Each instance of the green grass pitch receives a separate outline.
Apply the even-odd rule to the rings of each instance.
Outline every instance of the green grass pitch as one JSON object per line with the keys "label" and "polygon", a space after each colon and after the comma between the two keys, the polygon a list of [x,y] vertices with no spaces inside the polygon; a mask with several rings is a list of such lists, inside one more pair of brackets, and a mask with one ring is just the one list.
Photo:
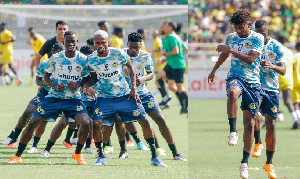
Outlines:
{"label": "green grass pitch", "polygon": [[[235,147],[227,145],[229,130],[226,109],[226,99],[190,99],[189,104],[189,178],[210,179],[229,179],[240,178],[238,167],[242,158],[243,140],[242,110],[238,111],[237,129],[239,136],[238,144]],[[291,179],[300,179],[300,149],[299,130],[291,130],[292,120],[289,113],[284,105],[282,100],[280,100],[280,108],[283,112],[285,118],[284,122],[278,122],[276,125],[276,132],[277,138],[276,149],[273,160],[273,163],[276,169],[277,178],[282,179],[286,178]],[[249,168],[255,169],[257,170],[249,170],[249,178],[256,179],[260,179],[267,178],[267,174],[262,167],[266,160],[265,148],[261,157],[257,158],[249,157]],[[265,129],[261,129],[261,138],[265,147]]]}

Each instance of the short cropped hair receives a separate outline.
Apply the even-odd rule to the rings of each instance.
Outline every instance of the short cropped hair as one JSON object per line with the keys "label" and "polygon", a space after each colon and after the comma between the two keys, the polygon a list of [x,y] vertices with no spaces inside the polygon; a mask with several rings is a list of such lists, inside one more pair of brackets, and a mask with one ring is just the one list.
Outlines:
{"label": "short cropped hair", "polygon": [[86,55],[89,55],[93,53],[93,48],[91,46],[85,45],[87,46],[83,46],[80,48],[80,52]]}
{"label": "short cropped hair", "polygon": [[104,24],[108,22],[106,21],[101,21],[99,22],[98,23],[98,27],[100,27],[104,25],[106,25]]}
{"label": "short cropped hair", "polygon": [[265,27],[268,28],[268,23],[264,20],[257,20],[255,23],[255,28],[261,28]]}
{"label": "short cropped hair", "polygon": [[102,30],[99,30],[94,33],[94,37],[98,35],[102,36],[104,38],[108,39],[108,35],[107,32],[106,32]]}
{"label": "short cropped hair", "polygon": [[68,35],[75,35],[77,34],[73,31],[66,31],[64,35],[64,37]]}
{"label": "short cropped hair", "polygon": [[65,21],[60,20],[56,22],[56,30],[58,26],[59,25],[68,25],[66,21]]}
{"label": "short cropped hair", "polygon": [[55,51],[61,51],[65,49],[64,45],[61,43],[55,43],[52,50]]}
{"label": "short cropped hair", "polygon": [[170,21],[172,22],[168,22],[168,25],[172,27],[173,31],[175,31],[177,27],[177,26],[176,22]]}
{"label": "short cropped hair", "polygon": [[142,42],[143,38],[141,34],[139,33],[133,32],[129,34],[128,37],[128,42]]}
{"label": "short cropped hair", "polygon": [[116,26],[114,28],[114,34],[117,35],[123,31],[123,28]]}

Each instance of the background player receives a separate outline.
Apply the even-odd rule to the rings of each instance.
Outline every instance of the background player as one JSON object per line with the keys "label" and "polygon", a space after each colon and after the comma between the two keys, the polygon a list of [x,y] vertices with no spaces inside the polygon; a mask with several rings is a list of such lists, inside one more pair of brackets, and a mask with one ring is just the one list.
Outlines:
{"label": "background player", "polygon": [[[31,74],[31,80],[32,82],[34,77],[34,73],[35,59],[37,54],[42,47],[46,41],[46,39],[41,35],[35,32],[34,33],[33,27],[29,27],[28,29],[28,33],[30,37],[30,41],[27,41],[27,44],[32,46],[34,52],[33,56],[32,54],[33,59],[30,66]],[[48,59],[48,55],[45,54],[40,60],[41,61]]]}
{"label": "background player", "polygon": [[285,106],[287,107],[291,115],[293,122],[292,129],[297,129],[298,127],[298,121],[300,116],[298,116],[292,103],[292,99],[293,81],[293,71],[294,55],[292,51],[286,47],[284,45],[285,40],[283,36],[278,36],[277,40],[282,44],[283,44],[284,57],[285,59],[286,73],[284,76],[280,75],[279,78],[279,91],[282,91],[283,98]]}
{"label": "background player", "polygon": [[278,81],[279,75],[284,75],[286,71],[285,67],[284,56],[282,48],[282,44],[275,40],[269,37],[270,30],[269,30],[267,22],[264,20],[257,20],[255,23],[255,31],[263,35],[264,37],[264,48],[261,57],[261,62],[260,79],[262,87],[263,93],[261,93],[262,97],[262,103],[260,108],[265,117],[266,125],[266,149],[267,161],[263,167],[268,173],[268,177],[272,179],[276,179],[275,169],[272,163],[273,156],[275,151],[276,139],[275,125],[278,112],[279,104],[279,85]]}
{"label": "background player", "polygon": [[63,43],[64,39],[64,34],[67,30],[68,32],[68,26],[67,22],[59,20],[59,21],[56,22],[56,36],[52,38],[47,40],[44,44],[40,50],[37,54],[35,59],[36,69],[38,69],[38,66],[42,57],[46,54],[48,55],[48,59],[49,58],[52,56],[52,49],[54,44],[57,43]]}
{"label": "background player", "polygon": [[2,22],[0,25],[0,41],[1,45],[0,52],[1,53],[0,60],[0,85],[5,85],[6,83],[4,71],[3,66],[7,65],[8,68],[14,73],[16,81],[16,84],[21,85],[23,80],[19,77],[17,72],[13,65],[13,42],[15,41],[15,37],[13,36],[12,32],[7,29],[6,28],[6,23]]}

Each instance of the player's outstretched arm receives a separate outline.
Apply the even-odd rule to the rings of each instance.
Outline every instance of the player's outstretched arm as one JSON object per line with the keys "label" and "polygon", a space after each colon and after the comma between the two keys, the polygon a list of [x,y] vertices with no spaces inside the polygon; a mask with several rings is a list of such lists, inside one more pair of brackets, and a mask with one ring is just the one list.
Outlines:
{"label": "player's outstretched arm", "polygon": [[262,68],[265,68],[272,69],[276,72],[283,76],[285,75],[286,71],[285,63],[284,62],[280,62],[275,65],[274,66],[271,62],[270,64],[270,61],[266,61],[262,60],[261,63]]}
{"label": "player's outstretched arm", "polygon": [[215,74],[216,72],[219,68],[225,61],[229,56],[229,53],[222,52],[219,57],[216,63],[211,72],[208,76],[208,82],[209,84],[214,82],[216,77],[215,77],[216,75]]}

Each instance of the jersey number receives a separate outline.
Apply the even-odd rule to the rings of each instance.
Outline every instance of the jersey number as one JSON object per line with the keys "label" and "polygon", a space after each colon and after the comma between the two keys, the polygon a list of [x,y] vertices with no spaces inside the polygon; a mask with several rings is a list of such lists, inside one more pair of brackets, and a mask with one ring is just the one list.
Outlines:
{"label": "jersey number", "polygon": [[238,44],[238,51],[241,51],[243,47],[243,44]]}

